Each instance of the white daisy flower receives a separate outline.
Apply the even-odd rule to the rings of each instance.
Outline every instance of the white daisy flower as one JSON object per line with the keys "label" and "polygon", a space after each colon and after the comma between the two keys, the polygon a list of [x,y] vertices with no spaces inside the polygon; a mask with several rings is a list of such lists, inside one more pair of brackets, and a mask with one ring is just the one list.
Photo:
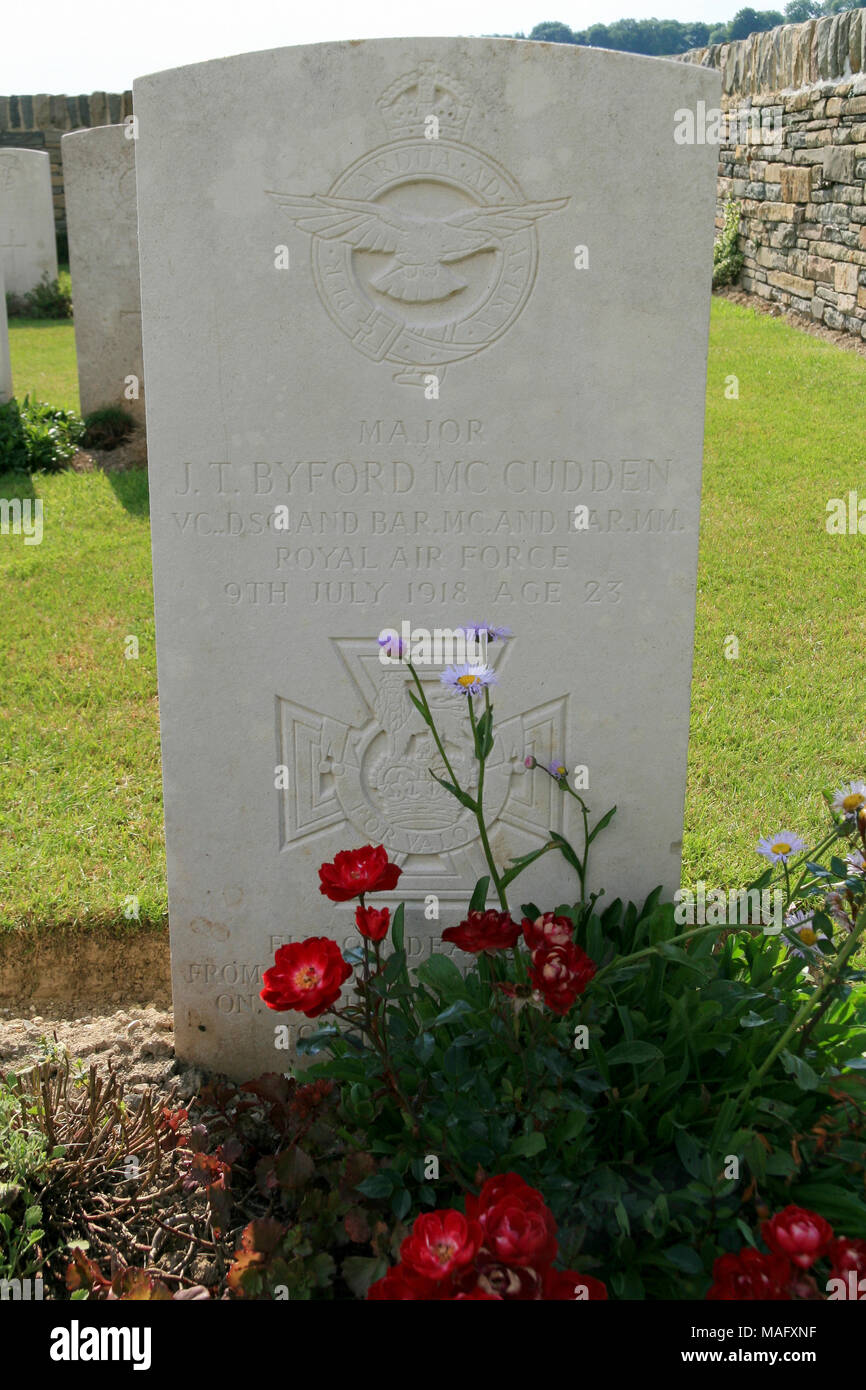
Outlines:
{"label": "white daisy flower", "polygon": [[[788,914],[785,920],[785,927],[797,937],[805,948],[809,948],[809,954],[813,954],[816,946],[819,941],[828,939],[825,933],[815,931],[813,924],[815,912],[804,912],[799,910]],[[807,952],[790,945],[788,949],[791,955],[807,958]]]}
{"label": "white daisy flower", "polygon": [[832,804],[833,810],[841,813],[851,818],[856,815],[861,806],[866,806],[866,783],[862,780],[856,780],[845,785],[836,791]]}
{"label": "white daisy flower", "polygon": [[496,675],[492,668],[485,665],[464,665],[450,667],[440,675],[441,682],[459,694],[475,696],[482,694],[485,688],[496,683]]}
{"label": "white daisy flower", "polygon": [[757,851],[772,863],[786,862],[791,855],[806,849],[806,843],[792,831],[782,830],[775,835],[763,838],[757,845]]}

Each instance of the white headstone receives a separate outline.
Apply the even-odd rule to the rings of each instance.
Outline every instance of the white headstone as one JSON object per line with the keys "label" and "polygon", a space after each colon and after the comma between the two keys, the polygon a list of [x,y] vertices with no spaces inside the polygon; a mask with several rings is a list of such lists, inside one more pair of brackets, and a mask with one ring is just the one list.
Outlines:
{"label": "white headstone", "polygon": [[4,264],[7,293],[22,296],[39,284],[45,274],[51,282],[57,278],[58,271],[51,181],[50,158],[47,152],[15,148],[0,148],[0,256]]}
{"label": "white headstone", "polygon": [[[616,821],[594,846],[590,885],[626,899],[679,883],[695,597],[705,379],[717,149],[674,142],[677,109],[717,103],[719,74],[690,65],[560,45],[489,39],[358,41],[251,54],[147,77],[136,83],[138,196],[158,654],[177,1051],[236,1076],[279,1066],[272,1015],[258,997],[276,945],[320,933],[354,940],[352,903],[336,909],[320,895],[316,868],[340,850],[382,843],[404,871],[396,892],[375,902],[408,900],[407,946],[417,960],[461,914],[484,865],[476,824],[428,775],[439,761],[409,700],[406,670],[378,664],[377,634],[404,621],[430,629],[483,620],[513,629],[511,642],[495,645],[497,735],[485,795],[498,860],[541,846],[552,827],[581,842],[574,806],[545,774],[524,769],[524,754],[587,766],[593,817],[618,804]],[[517,883],[512,902],[575,902],[577,882],[561,857],[550,853]],[[422,672],[461,769],[469,764],[463,701],[442,691],[435,666]],[[430,894],[440,901],[439,921],[423,914]]]}
{"label": "white headstone", "polygon": [[68,133],[61,138],[81,410],[84,415],[103,406],[118,405],[143,422],[144,406],[135,174],[135,140],[127,137],[128,126],[112,125]]}
{"label": "white headstone", "polygon": [[7,314],[5,285],[3,267],[0,262],[0,405],[12,398],[13,391]]}

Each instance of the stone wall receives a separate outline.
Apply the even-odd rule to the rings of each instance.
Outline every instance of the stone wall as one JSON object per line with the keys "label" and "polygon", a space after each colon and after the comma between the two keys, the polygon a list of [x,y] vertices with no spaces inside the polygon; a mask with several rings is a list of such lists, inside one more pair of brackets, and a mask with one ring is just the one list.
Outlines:
{"label": "stone wall", "polygon": [[834,328],[866,336],[866,10],[860,9],[802,24],[783,26],[739,42],[691,51],[682,60],[721,69],[727,126],[720,149],[718,227],[722,225],[725,201],[732,197],[742,206],[741,245],[745,258],[741,287]]}
{"label": "stone wall", "polygon": [[66,216],[60,141],[63,134],[76,129],[119,123],[132,112],[132,94],[128,91],[120,94],[100,92],[72,97],[63,95],[0,96],[0,146],[46,150],[50,154],[56,230],[63,250],[65,246]]}

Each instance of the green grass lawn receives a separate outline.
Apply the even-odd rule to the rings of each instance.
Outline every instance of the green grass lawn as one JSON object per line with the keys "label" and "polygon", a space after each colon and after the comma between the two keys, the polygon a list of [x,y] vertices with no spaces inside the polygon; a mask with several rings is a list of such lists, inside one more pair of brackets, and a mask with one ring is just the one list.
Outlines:
{"label": "green grass lawn", "polygon": [[41,319],[11,319],[9,325],[10,347],[14,394],[20,400],[27,395],[62,408],[80,410],[74,339],[73,320]]}
{"label": "green grass lawn", "polygon": [[[753,850],[759,835],[785,827],[809,837],[822,825],[820,788],[866,772],[866,736],[859,683],[863,657],[866,536],[833,536],[825,531],[827,501],[856,489],[866,498],[866,360],[719,298],[713,304],[700,565],[683,881],[728,887],[749,879],[762,866]],[[62,475],[37,477],[32,486],[45,505],[45,538],[40,546],[24,547],[20,538],[0,538],[0,656],[0,927],[123,924],[124,903],[137,895],[141,922],[161,921],[166,912],[150,564],[145,475]],[[17,388],[47,373],[38,393],[59,404],[73,404],[74,353],[71,324],[13,325],[13,367]],[[27,495],[31,484],[0,478],[0,496]],[[139,639],[139,660],[124,658],[126,636]],[[739,659],[725,660],[727,637],[739,640]],[[725,399],[726,381],[738,377],[740,399]]]}

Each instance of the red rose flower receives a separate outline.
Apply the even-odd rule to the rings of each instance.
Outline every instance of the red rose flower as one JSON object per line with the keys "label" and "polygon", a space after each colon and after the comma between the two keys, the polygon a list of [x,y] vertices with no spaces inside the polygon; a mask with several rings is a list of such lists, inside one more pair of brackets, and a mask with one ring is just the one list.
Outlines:
{"label": "red rose flower", "polygon": [[596,972],[596,965],[580,947],[570,942],[564,945],[538,948],[532,952],[530,974],[532,985],[542,994],[545,1004],[554,1012],[560,1015],[566,1014],[572,1006],[575,1000],[584,990]]}
{"label": "red rose flower", "polygon": [[366,893],[394,890],[402,869],[389,862],[384,846],[366,846],[356,850],[339,852],[335,856],[334,862],[324,864],[319,868],[320,892],[335,902],[347,901]]}
{"label": "red rose flower", "polygon": [[274,966],[264,972],[261,997],[268,1007],[278,1012],[298,1011],[313,1019],[326,1011],[339,997],[343,983],[352,973],[352,967],[344,960],[336,943],[325,937],[313,937],[302,942],[283,945],[276,951]]}
{"label": "red rose flower", "polygon": [[402,1262],[418,1274],[437,1281],[453,1275],[473,1260],[481,1244],[481,1233],[477,1224],[459,1211],[448,1209],[420,1214],[416,1219],[411,1232],[402,1243],[400,1253]]}
{"label": "red rose flower", "polygon": [[761,1233],[765,1242],[772,1251],[789,1259],[801,1269],[806,1269],[827,1251],[833,1239],[833,1230],[829,1223],[820,1215],[794,1205],[790,1205],[762,1224]]}
{"label": "red rose flower", "polygon": [[603,1282],[590,1276],[584,1275],[574,1270],[566,1270],[562,1271],[549,1269],[545,1275],[543,1297],[546,1301],[603,1301],[608,1299],[608,1290]]}
{"label": "red rose flower", "polygon": [[737,1254],[729,1253],[716,1259],[713,1268],[714,1281],[705,1298],[712,1301],[747,1301],[790,1300],[789,1284],[793,1273],[786,1258],[778,1254],[765,1254],[747,1246]]}
{"label": "red rose flower", "polygon": [[[543,1272],[528,1266],[510,1266],[501,1262],[489,1251],[483,1248],[477,1256],[471,1273],[473,1280],[477,1279],[477,1287],[484,1293],[504,1301],[537,1301],[543,1297]],[[457,1280],[459,1286],[464,1286],[469,1280]]]}
{"label": "red rose flower", "polygon": [[833,1276],[844,1278],[848,1272],[854,1270],[859,1277],[866,1276],[866,1240],[853,1238],[841,1237],[832,1241],[828,1248],[827,1253],[831,1262]]}
{"label": "red rose flower", "polygon": [[390,922],[390,913],[388,908],[376,909],[359,904],[356,910],[355,917],[356,924],[361,935],[367,939],[376,942],[383,940],[387,936]]}
{"label": "red rose flower", "polygon": [[525,941],[531,951],[541,948],[568,944],[573,942],[574,925],[571,920],[563,916],[556,916],[551,911],[533,920],[526,918],[522,918],[522,928]]}
{"label": "red rose flower", "polygon": [[515,1172],[489,1178],[484,1184],[478,1197],[466,1196],[466,1215],[478,1223],[482,1231],[484,1248],[498,1261],[507,1266],[529,1266],[538,1269],[551,1264],[557,1252],[555,1220],[539,1192],[530,1186]]}
{"label": "red rose flower", "polygon": [[367,1301],[420,1301],[437,1298],[436,1287],[433,1281],[425,1278],[401,1263],[391,1269],[380,1279],[371,1285],[366,1295]]}
{"label": "red rose flower", "polygon": [[442,940],[453,942],[463,951],[474,954],[513,948],[516,944],[521,930],[507,912],[489,911],[470,911],[467,916],[458,926],[447,928],[442,934]]}

